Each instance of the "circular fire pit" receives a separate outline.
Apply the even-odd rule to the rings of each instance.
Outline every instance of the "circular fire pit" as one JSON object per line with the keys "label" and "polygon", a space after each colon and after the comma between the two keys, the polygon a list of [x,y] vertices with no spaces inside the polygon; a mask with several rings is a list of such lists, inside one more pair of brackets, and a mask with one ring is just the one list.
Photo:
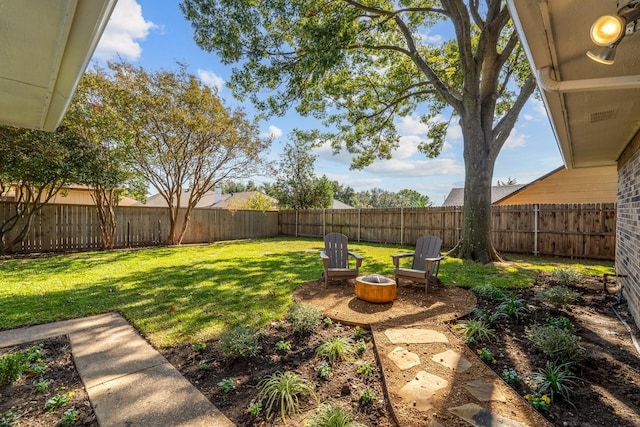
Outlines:
{"label": "circular fire pit", "polygon": [[396,296],[396,285],[395,281],[386,277],[375,274],[361,276],[356,278],[355,293],[358,298],[368,302],[379,303],[386,303],[394,300]]}

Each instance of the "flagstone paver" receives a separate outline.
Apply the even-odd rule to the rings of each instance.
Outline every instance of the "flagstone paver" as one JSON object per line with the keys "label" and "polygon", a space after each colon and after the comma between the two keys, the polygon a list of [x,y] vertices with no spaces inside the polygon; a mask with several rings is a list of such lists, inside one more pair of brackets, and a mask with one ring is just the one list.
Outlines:
{"label": "flagstone paver", "polygon": [[448,386],[448,381],[442,378],[425,371],[419,371],[413,379],[399,390],[398,395],[413,405],[418,411],[427,411],[433,407],[430,401],[431,399],[437,391]]}
{"label": "flagstone paver", "polygon": [[481,401],[493,401],[506,402],[507,400],[503,392],[498,388],[496,383],[492,382],[488,382],[477,380],[466,382],[465,386],[466,390],[470,393],[477,399]]}
{"label": "flagstone paver", "polygon": [[408,328],[403,328],[401,329],[386,329],[385,334],[390,341],[394,344],[416,344],[439,343],[448,343],[449,341],[447,337],[441,332],[430,329]]}
{"label": "flagstone paver", "polygon": [[436,362],[445,366],[454,371],[463,372],[469,369],[472,365],[463,355],[453,350],[450,349],[446,351],[432,356],[432,360]]}
{"label": "flagstone paver", "polygon": [[494,413],[483,407],[473,403],[469,403],[457,407],[449,408],[448,411],[466,421],[476,427],[525,427],[528,425]]}
{"label": "flagstone paver", "polygon": [[401,347],[396,347],[392,352],[388,354],[388,358],[395,363],[396,366],[401,370],[406,370],[411,368],[420,364],[420,359],[417,354],[413,353],[408,350]]}

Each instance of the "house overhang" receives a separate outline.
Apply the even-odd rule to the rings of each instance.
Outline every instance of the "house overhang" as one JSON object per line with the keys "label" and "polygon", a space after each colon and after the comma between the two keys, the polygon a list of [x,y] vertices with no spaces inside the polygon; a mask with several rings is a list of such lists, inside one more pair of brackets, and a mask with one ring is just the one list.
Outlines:
{"label": "house overhang", "polygon": [[594,20],[602,15],[615,13],[617,9],[616,0],[582,0],[578,1],[556,0],[507,0],[510,12],[533,71],[536,75],[539,90],[551,122],[565,165],[570,168],[610,165],[615,164],[622,151],[640,129],[640,34],[635,34],[624,38],[618,47],[614,65],[605,65],[597,63],[587,57],[586,52],[597,48],[590,39],[589,31]]}
{"label": "house overhang", "polygon": [[80,79],[90,60],[112,12],[117,0],[20,0],[0,2],[0,123],[9,125],[53,131],[62,120]]}

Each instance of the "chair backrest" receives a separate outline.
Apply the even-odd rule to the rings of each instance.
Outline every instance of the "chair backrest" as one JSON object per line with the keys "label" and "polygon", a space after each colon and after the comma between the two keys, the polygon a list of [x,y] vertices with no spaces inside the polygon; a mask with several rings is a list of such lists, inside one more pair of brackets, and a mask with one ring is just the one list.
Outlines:
{"label": "chair backrest", "polygon": [[424,271],[426,266],[425,262],[425,258],[434,258],[440,256],[440,250],[443,240],[436,236],[423,236],[418,239],[416,243],[415,254],[413,258],[412,269]]}
{"label": "chair backrest", "polygon": [[324,238],[324,252],[329,258],[329,268],[348,268],[348,239],[344,234],[338,233],[329,233]]}

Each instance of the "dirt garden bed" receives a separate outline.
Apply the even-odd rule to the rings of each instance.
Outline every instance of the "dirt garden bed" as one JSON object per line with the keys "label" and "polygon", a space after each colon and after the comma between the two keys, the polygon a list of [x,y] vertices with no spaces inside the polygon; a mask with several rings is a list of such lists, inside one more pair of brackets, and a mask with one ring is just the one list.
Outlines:
{"label": "dirt garden bed", "polygon": [[[540,291],[555,285],[549,275],[541,275],[532,288],[518,291],[514,295],[525,302],[527,310],[519,320],[503,318],[491,324],[496,334],[492,341],[471,346],[469,359],[479,349],[485,348],[495,357],[496,363],[481,364],[481,369],[501,374],[504,369],[514,369],[522,379],[513,385],[520,396],[536,393],[528,376],[543,368],[547,359],[527,338],[527,326],[544,323],[549,317],[566,317],[574,326],[580,344],[585,350],[583,359],[573,373],[580,377],[572,388],[570,403],[560,398],[540,412],[555,426],[639,426],[640,419],[640,359],[624,326],[612,312],[612,304],[640,338],[624,304],[616,304],[616,296],[604,292],[601,278],[586,278],[571,288],[579,294],[574,303],[561,310],[550,308],[535,297]],[[209,342],[199,349],[189,346],[161,349],[169,361],[238,426],[284,425],[279,418],[266,423],[263,414],[252,416],[248,410],[258,394],[256,386],[263,377],[278,371],[290,370],[314,381],[318,400],[348,408],[358,422],[369,426],[395,426],[391,405],[384,397],[382,375],[373,347],[373,337],[369,331],[363,335],[367,350],[355,361],[338,363],[333,367],[331,380],[319,379],[316,369],[321,362],[315,357],[315,350],[322,341],[335,336],[356,337],[356,327],[344,324],[323,324],[312,334],[295,334],[286,321],[272,323],[259,332],[261,354],[252,358],[229,361],[222,357],[218,342]],[[446,306],[458,309],[456,315],[464,316],[469,301],[464,301],[465,290],[439,285],[430,287],[429,294],[438,304],[425,303],[423,286],[401,284],[396,301],[388,305],[366,305],[355,299],[347,285],[332,284],[327,288],[320,282],[311,282],[301,287],[296,294],[299,299],[330,302],[331,315],[361,323],[389,322],[397,312],[405,312],[404,322],[419,319],[419,310],[430,310],[436,314]],[[80,412],[74,425],[97,425],[70,356],[68,345],[62,338],[43,342],[44,359],[50,367],[47,378],[52,381],[48,395],[35,393],[34,378],[24,378],[11,385],[0,387],[0,414],[10,410],[20,415],[21,426],[55,425],[64,412],[51,414],[43,410],[46,399],[62,391],[75,391],[73,405]],[[467,425],[445,414],[421,413],[409,408],[397,415],[403,427],[422,426],[431,418],[446,426]],[[306,398],[302,403],[302,414],[288,419],[288,425],[303,425],[305,419],[315,413],[316,401]],[[488,311],[495,310],[500,301],[478,296],[476,305]],[[361,405],[360,397],[366,388],[376,397],[371,404]],[[375,368],[368,378],[355,372],[365,362]],[[233,380],[234,388],[226,395],[219,384],[226,379]],[[279,341],[289,341],[292,349],[285,353],[275,350]],[[530,405],[522,398],[509,403],[530,411]],[[64,349],[61,353],[54,352],[54,348]]]}

